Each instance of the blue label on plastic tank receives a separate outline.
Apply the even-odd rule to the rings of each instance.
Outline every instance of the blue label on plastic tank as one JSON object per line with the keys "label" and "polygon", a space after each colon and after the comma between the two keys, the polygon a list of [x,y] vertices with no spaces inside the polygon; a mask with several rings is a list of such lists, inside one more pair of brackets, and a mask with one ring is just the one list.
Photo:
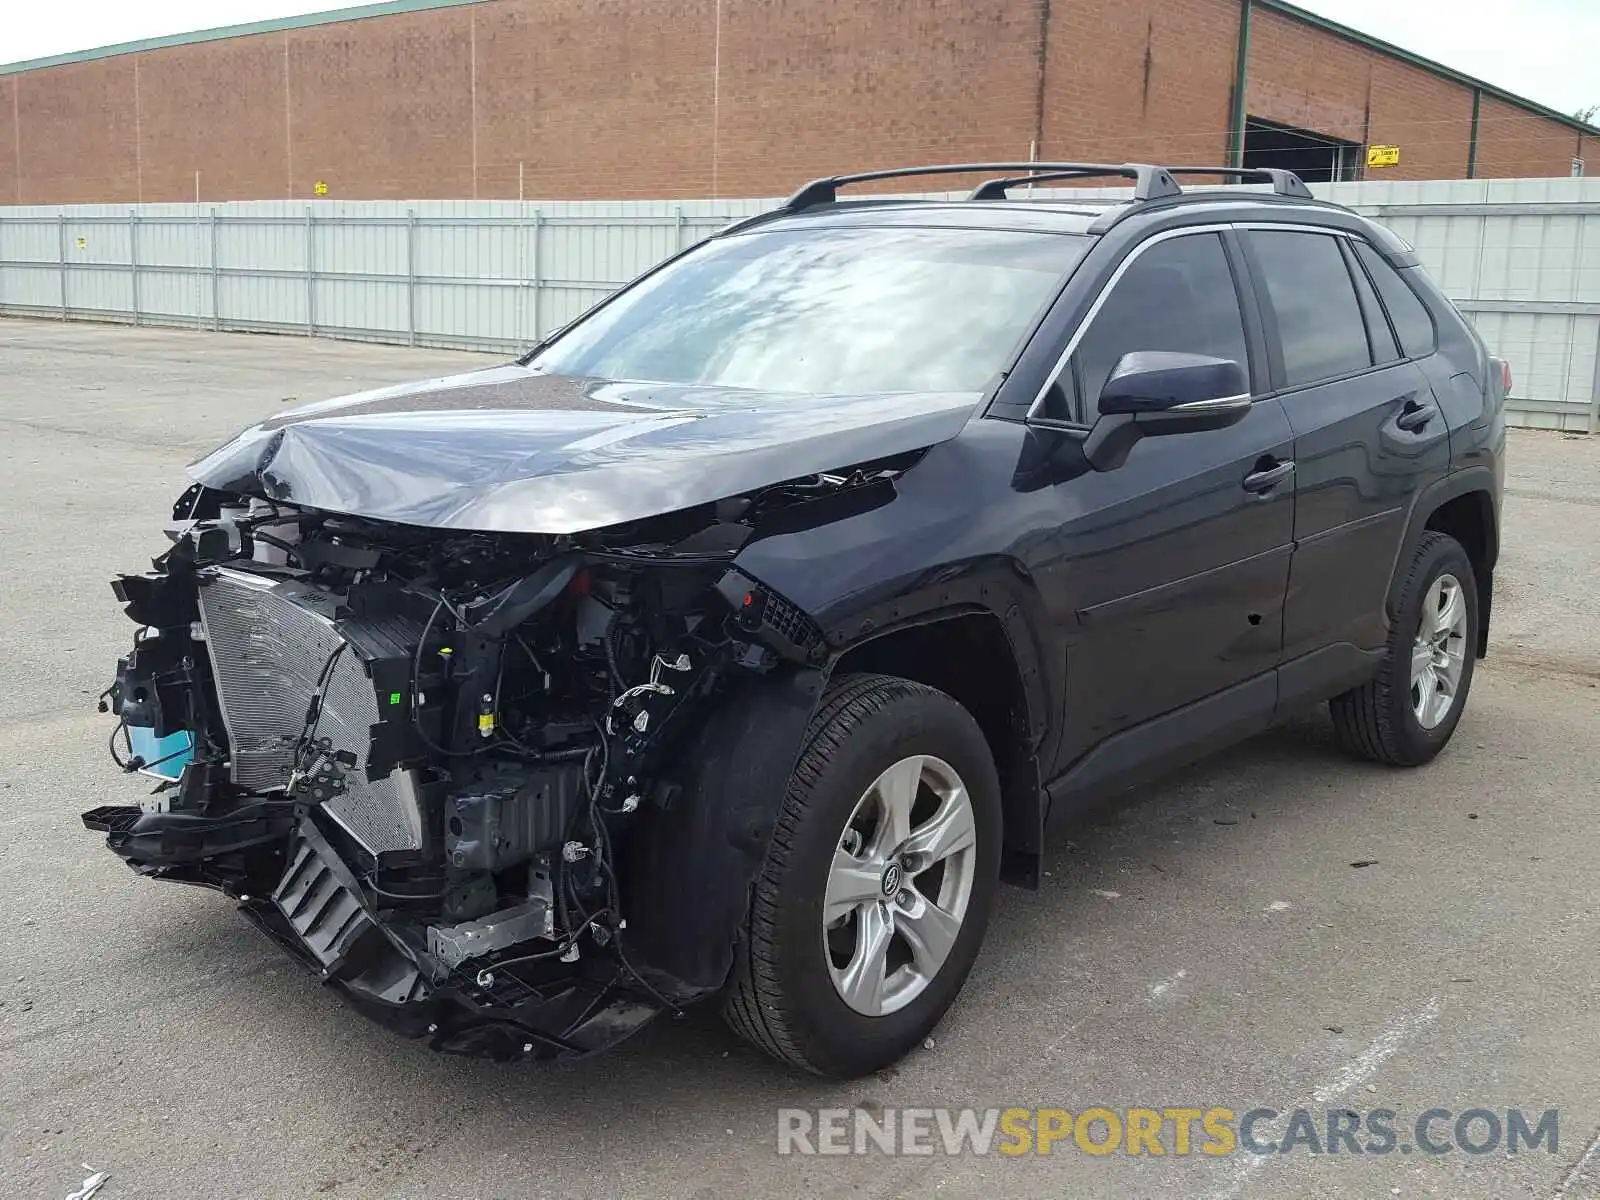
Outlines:
{"label": "blue label on plastic tank", "polygon": [[141,768],[141,773],[165,779],[178,779],[184,766],[193,758],[193,737],[190,731],[179,731],[161,738],[155,737],[153,730],[147,727],[133,727],[128,728],[132,753],[148,765]]}

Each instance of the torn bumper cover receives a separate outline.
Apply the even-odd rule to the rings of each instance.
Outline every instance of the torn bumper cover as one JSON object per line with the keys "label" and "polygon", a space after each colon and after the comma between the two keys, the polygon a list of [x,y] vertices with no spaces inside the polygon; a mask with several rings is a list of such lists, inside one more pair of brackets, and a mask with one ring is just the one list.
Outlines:
{"label": "torn bumper cover", "polygon": [[433,1049],[493,1058],[579,1056],[608,1048],[641,1028],[660,1011],[661,1002],[621,990],[611,978],[586,978],[581,972],[540,980],[465,962],[451,966],[396,936],[365,905],[358,884],[308,819],[297,827],[289,866],[269,900],[247,899],[240,908],[260,929],[345,994],[359,1011],[405,1037],[427,1038]]}
{"label": "torn bumper cover", "polygon": [[[610,1048],[647,1024],[665,1007],[663,1000],[619,985],[612,971],[582,969],[541,976],[482,967],[469,960],[451,964],[409,943],[367,905],[359,885],[308,815],[298,820],[288,838],[289,864],[270,897],[236,894],[240,911],[278,946],[344,996],[359,1012],[403,1037],[426,1040],[434,1050],[495,1059],[579,1057]],[[84,827],[108,834],[108,844],[140,872],[181,882],[216,884],[192,868],[193,846],[185,854],[183,827],[133,807],[103,807],[83,814]],[[261,842],[277,841],[279,832],[260,825]],[[171,866],[151,867],[152,858],[168,858]]]}

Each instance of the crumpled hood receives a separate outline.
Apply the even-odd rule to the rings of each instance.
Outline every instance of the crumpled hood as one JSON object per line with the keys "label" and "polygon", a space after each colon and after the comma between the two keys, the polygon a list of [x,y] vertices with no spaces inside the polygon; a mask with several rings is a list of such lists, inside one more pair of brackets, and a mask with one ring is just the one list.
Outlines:
{"label": "crumpled hood", "polygon": [[517,364],[386,388],[287,410],[247,430],[189,467],[191,477],[210,487],[375,519],[428,527],[501,532],[573,533],[666,513],[790,479],[933,445],[958,433],[979,402],[975,393],[906,393],[817,397],[704,386],[625,383],[547,374]]}

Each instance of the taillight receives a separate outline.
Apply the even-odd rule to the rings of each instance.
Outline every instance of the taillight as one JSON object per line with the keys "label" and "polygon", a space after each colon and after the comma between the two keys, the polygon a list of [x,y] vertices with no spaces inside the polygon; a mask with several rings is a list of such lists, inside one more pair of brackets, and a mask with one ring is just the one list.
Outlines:
{"label": "taillight", "polygon": [[1509,397],[1512,389],[1512,372],[1508,361],[1504,360],[1500,360],[1500,366],[1501,370],[1503,395]]}

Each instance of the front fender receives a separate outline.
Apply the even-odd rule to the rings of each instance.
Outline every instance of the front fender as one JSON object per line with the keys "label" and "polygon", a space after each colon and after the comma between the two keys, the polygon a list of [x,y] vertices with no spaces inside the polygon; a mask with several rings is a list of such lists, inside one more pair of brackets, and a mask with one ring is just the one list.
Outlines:
{"label": "front fender", "polygon": [[[1051,609],[1052,594],[1059,608],[1061,590],[1041,587],[1041,572],[1050,570],[1063,511],[1059,484],[1074,470],[1086,470],[1081,454],[1052,456],[1044,451],[1061,448],[1013,421],[973,420],[958,438],[931,447],[919,461],[852,507],[841,498],[815,522],[793,516],[782,530],[758,529],[733,562],[739,571],[798,607],[818,629],[831,661],[938,622],[980,612],[999,626],[1016,669],[1018,745],[994,748],[1014,763],[1008,772],[1006,830],[1010,880],[1026,883],[1042,846],[1043,798],[1037,781],[1050,771],[1058,754],[1066,680],[1065,634],[1073,615]],[[925,661],[874,667],[950,690],[939,669],[939,647],[928,646]],[[1055,471],[1041,482],[1041,461]]]}
{"label": "front fender", "polygon": [[1031,565],[1042,560],[1061,517],[1050,491],[1017,487],[1017,467],[1025,452],[1028,430],[1015,422],[973,420],[958,438],[935,446],[893,482],[892,494],[825,523],[767,534],[760,528],[733,562],[741,572],[788,599],[814,622],[834,655],[882,633],[964,611],[985,610],[999,620],[1013,649],[1026,698],[1028,744],[1048,761],[1065,690],[1064,614],[1051,612]]}

